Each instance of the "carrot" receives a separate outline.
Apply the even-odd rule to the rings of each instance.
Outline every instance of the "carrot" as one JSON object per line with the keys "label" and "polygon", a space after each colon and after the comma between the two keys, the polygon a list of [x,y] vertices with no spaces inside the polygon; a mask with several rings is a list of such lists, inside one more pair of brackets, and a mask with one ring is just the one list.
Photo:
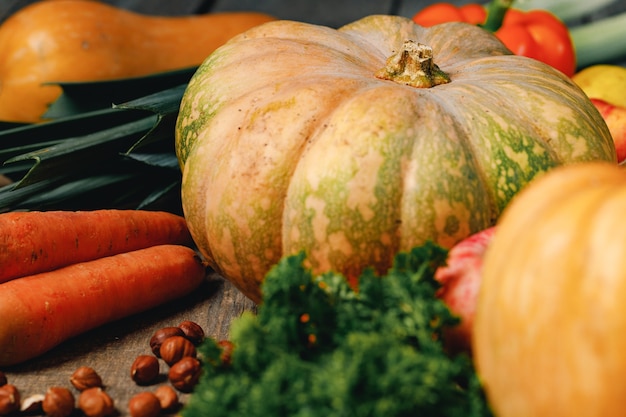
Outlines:
{"label": "carrot", "polygon": [[153,308],[191,292],[199,286],[205,277],[205,266],[194,250],[183,245],[160,245],[76,264],[51,271],[9,281],[0,285],[0,367],[17,364],[42,354],[70,338],[101,325]]}
{"label": "carrot", "polygon": [[89,211],[51,211],[9,212],[0,214],[0,283],[20,277],[53,270],[64,266],[160,244],[172,244],[191,245],[192,240],[184,218],[171,213],[142,210],[102,210]]}

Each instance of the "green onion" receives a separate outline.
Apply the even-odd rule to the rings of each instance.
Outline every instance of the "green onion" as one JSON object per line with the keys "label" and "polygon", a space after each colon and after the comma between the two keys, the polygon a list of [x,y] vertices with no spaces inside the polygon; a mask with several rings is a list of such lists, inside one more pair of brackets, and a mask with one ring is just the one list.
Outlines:
{"label": "green onion", "polygon": [[551,12],[564,22],[568,22],[582,18],[607,6],[615,2],[617,0],[587,0],[583,1],[579,0],[517,0],[514,7],[523,10],[543,9]]}
{"label": "green onion", "polygon": [[578,70],[593,64],[610,63],[626,59],[626,12],[596,20],[589,23],[582,23],[594,13],[601,13],[603,8],[614,4],[617,0],[589,0],[585,1],[575,0],[516,0],[514,7],[523,10],[541,9],[549,11],[568,24],[575,50]]}
{"label": "green onion", "polygon": [[577,66],[579,70],[590,65],[604,63],[610,63],[626,59],[626,12],[587,23],[574,23],[572,19],[582,22],[589,18],[592,13],[599,13],[603,7],[612,3],[616,0],[595,0],[584,2],[577,0],[491,0],[486,4],[487,12],[487,21],[481,26],[487,30],[494,32],[499,29],[506,13],[510,7],[528,11],[535,9],[547,10],[564,22],[570,21],[568,26],[576,54]]}
{"label": "green onion", "polygon": [[571,28],[570,31],[575,48],[577,59],[577,67],[582,68],[594,64],[614,62],[626,58],[626,12],[586,24]]}
{"label": "green onion", "polygon": [[45,123],[20,125],[7,124],[0,127],[0,175],[14,182],[0,187],[0,211],[58,209],[75,210],[99,208],[147,208],[165,210],[181,213],[180,192],[181,173],[174,149],[174,127],[179,105],[187,83],[196,68],[190,68],[145,77],[95,82],[60,84],[64,92],[45,115],[53,119]]}
{"label": "green onion", "polygon": [[516,0],[514,7],[523,10],[543,9],[552,13],[568,25],[576,53],[576,66],[581,69],[590,65],[612,63],[626,59],[626,12],[596,20],[589,23],[579,23],[589,19],[591,14],[601,13],[602,9],[616,2],[616,0]]}

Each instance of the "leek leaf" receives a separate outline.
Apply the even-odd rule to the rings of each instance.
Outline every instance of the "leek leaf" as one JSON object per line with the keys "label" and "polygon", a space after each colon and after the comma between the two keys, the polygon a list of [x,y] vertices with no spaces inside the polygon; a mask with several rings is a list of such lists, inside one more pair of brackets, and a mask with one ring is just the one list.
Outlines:
{"label": "leek leaf", "polygon": [[53,120],[37,124],[7,126],[0,130],[0,172],[15,182],[0,188],[0,212],[13,210],[58,209],[76,210],[102,208],[157,208],[180,213],[180,189],[181,175],[174,149],[174,127],[180,103],[188,80],[195,69],[186,69],[147,77],[92,83],[63,84],[64,92],[61,97],[50,109],[46,116],[55,116]]}
{"label": "leek leaf", "polygon": [[17,184],[18,188],[23,185],[39,181],[50,176],[61,175],[67,172],[68,168],[75,169],[96,164],[103,164],[117,156],[122,148],[129,146],[150,130],[157,120],[157,116],[153,115],[128,123],[102,130],[86,135],[67,139],[57,144],[11,158],[4,162],[9,164],[18,161],[32,160],[35,164]]}
{"label": "leek leaf", "polygon": [[179,85],[187,83],[197,68],[196,66],[179,70],[164,72],[141,77],[136,77],[101,81],[85,82],[66,82],[50,83],[59,85],[62,89],[62,94],[48,109],[44,115],[45,119],[55,119],[88,112],[100,109],[106,109],[117,103],[121,103],[152,94]]}

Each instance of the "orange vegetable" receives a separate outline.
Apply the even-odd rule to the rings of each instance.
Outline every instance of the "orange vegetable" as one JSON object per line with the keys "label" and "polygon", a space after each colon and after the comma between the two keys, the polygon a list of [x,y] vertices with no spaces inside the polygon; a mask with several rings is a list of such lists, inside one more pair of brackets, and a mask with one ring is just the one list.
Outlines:
{"label": "orange vegetable", "polygon": [[626,370],[626,273],[626,224],[623,219],[626,208],[626,169],[614,163],[588,162],[557,167],[528,184],[504,211],[485,256],[472,336],[473,360],[494,416],[503,417],[622,417],[626,386],[622,383]]}
{"label": "orange vegetable", "polygon": [[384,274],[392,265],[394,255],[430,240],[447,248],[494,223],[502,209],[528,181],[557,165],[585,160],[616,161],[615,146],[608,129],[587,96],[562,73],[541,62],[512,54],[498,39],[476,26],[455,22],[424,28],[401,16],[375,15],[352,22],[338,29],[285,20],[267,23],[231,40],[206,59],[187,86],[181,102],[175,134],[177,155],[182,172],[182,206],[191,233],[206,261],[254,301],[261,301],[261,283],[268,270],[283,256],[304,251],[313,273],[342,272],[354,285],[365,267]]}
{"label": "orange vegetable", "polygon": [[58,85],[44,83],[93,81],[136,76],[199,65],[212,51],[233,36],[245,30],[275,18],[262,13],[248,12],[227,12],[190,16],[154,16],[135,13],[97,1],[73,0],[38,1],[21,9],[6,20],[0,28],[0,120],[23,122],[38,122],[49,105],[62,93]]}
{"label": "orange vegetable", "polygon": [[426,7],[413,16],[413,21],[427,27],[446,22],[456,21],[479,25],[492,32],[515,54],[536,59],[552,66],[570,77],[575,74],[576,66],[575,48],[567,26],[551,13],[545,10],[534,10],[527,12],[516,9],[510,8],[512,0],[492,0],[487,10],[480,4],[468,4],[461,6],[457,6],[447,3],[436,3]]}
{"label": "orange vegetable", "polygon": [[193,249],[179,245],[160,245],[72,265],[52,271],[21,278],[0,284],[0,366],[13,365],[38,356],[74,336],[109,322],[150,309],[189,293],[199,286],[205,277],[205,267]]}
{"label": "orange vegetable", "polygon": [[486,10],[482,5],[474,3],[458,6],[448,3],[434,3],[422,9],[413,16],[413,21],[422,26],[429,27],[442,23],[455,21],[468,23],[477,25],[485,22],[486,16]]}
{"label": "orange vegetable", "polygon": [[41,272],[49,271],[68,265],[147,247],[168,243],[172,244],[191,245],[192,241],[184,217],[170,213],[138,210],[97,210],[87,211],[12,212],[0,214],[0,283],[16,278]]}

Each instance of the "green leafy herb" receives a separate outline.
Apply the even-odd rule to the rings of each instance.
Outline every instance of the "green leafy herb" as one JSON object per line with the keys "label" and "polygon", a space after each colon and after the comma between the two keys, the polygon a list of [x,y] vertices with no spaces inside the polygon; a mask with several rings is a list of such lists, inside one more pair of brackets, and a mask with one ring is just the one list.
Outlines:
{"label": "green leafy herb", "polygon": [[248,313],[232,322],[231,341],[234,346],[229,362],[222,359],[223,347],[213,339],[206,340],[200,348],[203,356],[203,375],[182,413],[183,417],[220,416],[352,417],[381,416],[477,417],[491,415],[470,359],[466,354],[448,355],[443,344],[443,330],[458,323],[445,304],[435,296],[438,286],[433,271],[446,260],[447,251],[429,243],[397,256],[393,267],[385,277],[378,277],[369,269],[360,277],[358,292],[353,290],[342,275],[333,272],[314,277],[303,265],[304,255],[286,257],[270,271],[263,284],[263,301],[256,314]]}

